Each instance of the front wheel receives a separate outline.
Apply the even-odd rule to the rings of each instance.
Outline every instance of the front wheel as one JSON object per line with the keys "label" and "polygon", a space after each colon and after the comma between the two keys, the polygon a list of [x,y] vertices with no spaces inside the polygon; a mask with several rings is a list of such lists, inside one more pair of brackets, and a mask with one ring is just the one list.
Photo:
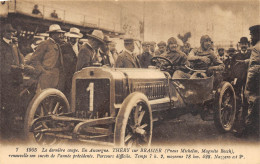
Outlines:
{"label": "front wheel", "polygon": [[231,131],[235,121],[236,111],[236,96],[234,90],[232,86],[229,82],[222,82],[216,92],[216,97],[214,107],[215,107],[214,120],[215,125],[218,131],[224,133],[222,132],[227,132]]}
{"label": "front wheel", "polygon": [[137,147],[144,146],[148,146],[151,144],[152,134],[153,123],[152,118],[152,111],[149,103],[147,98],[144,94],[137,92],[130,94],[124,101],[121,107],[116,119],[115,130],[114,139],[114,143],[119,146]]}
{"label": "front wheel", "polygon": [[[24,133],[25,137],[27,140],[35,142],[41,145],[50,145],[54,144],[58,142],[58,138],[54,136],[50,136],[45,134],[44,131],[50,128],[54,128],[60,126],[53,122],[49,121],[48,120],[36,123],[37,124],[32,127],[32,124],[34,120],[44,116],[60,114],[68,112],[70,109],[68,101],[65,96],[62,92],[56,89],[49,88],[49,89],[42,90],[42,91],[34,96],[29,105],[26,112],[24,126]],[[32,129],[35,132],[30,132],[31,127]]]}

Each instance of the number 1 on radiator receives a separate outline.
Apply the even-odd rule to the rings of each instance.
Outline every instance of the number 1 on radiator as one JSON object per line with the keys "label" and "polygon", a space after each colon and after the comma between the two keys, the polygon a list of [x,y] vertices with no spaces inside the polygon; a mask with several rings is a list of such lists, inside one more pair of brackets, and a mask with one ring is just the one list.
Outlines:
{"label": "number 1 on radiator", "polygon": [[93,107],[94,97],[94,84],[95,83],[91,82],[86,90],[87,90],[87,93],[89,91],[90,92],[89,101],[89,110],[92,111],[93,111]]}

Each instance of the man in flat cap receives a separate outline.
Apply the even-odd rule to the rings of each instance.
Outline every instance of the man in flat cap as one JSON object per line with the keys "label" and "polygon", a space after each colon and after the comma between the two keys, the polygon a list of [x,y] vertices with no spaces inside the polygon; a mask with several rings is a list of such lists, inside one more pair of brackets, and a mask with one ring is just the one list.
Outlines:
{"label": "man in flat cap", "polygon": [[98,53],[99,48],[104,44],[104,35],[102,31],[98,30],[94,30],[91,35],[88,35],[88,43],[85,43],[82,47],[79,52],[78,59],[76,67],[76,71],[78,71],[82,69],[82,68],[89,67],[94,65],[94,63],[100,63],[97,55]]}
{"label": "man in flat cap", "polygon": [[142,44],[143,53],[139,55],[138,54],[138,58],[140,62],[142,68],[148,68],[149,65],[151,65],[151,60],[153,56],[152,55],[150,51],[150,46],[149,42],[146,41],[145,40]]}
{"label": "man in flat cap", "polygon": [[156,43],[157,42],[151,41],[149,43],[150,47],[149,45],[150,49],[150,52],[152,56],[155,56],[155,51]]}
{"label": "man in flat cap", "polygon": [[259,105],[260,85],[260,25],[256,25],[249,28],[251,37],[252,51],[249,61],[249,66],[248,70],[247,79],[245,90],[245,95],[249,104],[248,109],[247,117],[246,121],[247,127],[250,127],[251,125],[255,125],[255,129],[258,135],[259,135]]}
{"label": "man in flat cap", "polygon": [[[187,57],[184,53],[180,51],[179,46],[176,39],[173,37],[172,37],[168,39],[167,43],[167,47],[168,51],[166,55],[162,57],[164,57],[170,60],[174,66],[182,66],[186,65],[189,66],[190,64],[187,59]],[[188,78],[190,77],[189,74],[184,73],[182,70],[176,70],[173,75],[172,77],[173,79],[182,78]]]}
{"label": "man in flat cap", "polygon": [[53,24],[49,26],[49,31],[46,32],[49,33],[49,39],[46,40],[41,43],[33,54],[31,58],[31,62],[34,67],[39,75],[38,78],[38,91],[48,88],[55,88],[60,90],[63,91],[64,85],[64,71],[63,58],[62,54],[59,43],[60,44],[64,36],[65,31],[61,30],[60,26],[57,24]]}
{"label": "man in flat cap", "polygon": [[69,32],[65,33],[65,37],[66,35],[68,37],[68,41],[61,45],[61,49],[63,57],[64,71],[65,80],[64,91],[65,96],[69,99],[70,99],[70,95],[72,82],[73,73],[74,74],[76,70],[77,58],[79,51],[79,44],[78,42],[81,37],[82,39],[83,34],[81,34],[79,29],[74,27],[72,27]]}
{"label": "man in flat cap", "polygon": [[16,31],[11,24],[5,24],[1,30],[2,35],[0,49],[0,64],[1,68],[0,83],[0,106],[1,104],[0,113],[1,119],[0,126],[1,124],[1,129],[0,133],[3,138],[8,138],[9,132],[11,129],[11,125],[13,122],[12,116],[18,112],[19,102],[19,96],[21,85],[23,82],[23,77],[22,72],[24,67],[24,63],[23,56],[20,52],[17,46],[12,39]]}
{"label": "man in flat cap", "polygon": [[157,52],[156,50],[155,52],[155,56],[165,56],[166,54],[166,42],[162,41],[157,44],[158,48]]}
{"label": "man in flat cap", "polygon": [[130,38],[126,38],[125,40],[124,38],[124,44],[125,50],[120,54],[119,55],[116,61],[116,67],[121,68],[141,68],[141,67],[140,63],[138,59],[134,53],[135,46],[134,43],[134,39]]}
{"label": "man in flat cap", "polygon": [[223,47],[219,47],[221,48],[218,48],[218,55],[221,61],[224,62],[225,58],[225,51]]}

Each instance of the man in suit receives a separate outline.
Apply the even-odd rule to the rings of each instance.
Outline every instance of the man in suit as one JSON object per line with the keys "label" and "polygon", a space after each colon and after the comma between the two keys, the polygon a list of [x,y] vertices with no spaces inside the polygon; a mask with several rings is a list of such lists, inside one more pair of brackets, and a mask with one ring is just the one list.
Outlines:
{"label": "man in suit", "polygon": [[156,42],[152,41],[150,43],[149,41],[150,54],[153,56],[155,56],[155,52]]}
{"label": "man in suit", "polygon": [[104,36],[104,43],[106,44],[102,44],[104,45],[100,47],[99,53],[98,55],[100,56],[98,56],[100,59],[101,64],[104,65],[112,67],[114,67],[115,63],[114,57],[109,48],[109,44],[112,42],[109,36],[105,35],[107,36]]}
{"label": "man in suit", "polygon": [[118,56],[118,53],[116,47],[116,42],[112,40],[110,43],[108,43],[109,50],[113,57],[114,61],[116,61]]}
{"label": "man in suit", "polygon": [[58,24],[54,24],[49,26],[49,31],[46,32],[49,33],[49,39],[41,43],[33,54],[31,58],[31,62],[32,64],[35,68],[39,76],[38,77],[38,91],[42,90],[46,88],[55,88],[61,90],[63,90],[64,86],[64,75],[63,58],[59,44],[60,44],[64,35],[65,31],[62,31],[59,25]]}
{"label": "man in suit", "polygon": [[23,78],[22,73],[24,66],[23,56],[20,52],[17,46],[12,39],[16,30],[12,26],[11,24],[5,24],[2,29],[2,35],[0,49],[0,65],[1,69],[0,86],[1,91],[0,92],[0,103],[1,107],[0,111],[1,121],[1,131],[0,133],[4,139],[4,137],[8,138],[9,132],[11,129],[14,114],[19,112],[18,106],[19,108],[19,94],[21,90],[21,85],[23,82]]}
{"label": "man in suit", "polygon": [[233,78],[235,78],[237,79],[235,84],[234,87],[237,97],[241,97],[241,95],[242,87],[244,91],[244,89],[246,81],[248,65],[245,61],[249,59],[251,55],[251,50],[248,50],[248,48],[250,44],[247,38],[248,37],[241,37],[240,39],[239,46],[241,50],[240,50],[232,56],[231,62],[230,65],[232,73]]}
{"label": "man in suit", "polygon": [[116,62],[116,67],[121,68],[139,68],[141,67],[138,59],[134,53],[133,52],[135,48],[134,41],[134,39],[130,38],[126,38],[128,39],[124,39],[124,44],[125,50],[120,54],[119,55]]}
{"label": "man in suit", "polygon": [[69,100],[70,98],[70,94],[72,82],[72,77],[76,70],[77,58],[79,51],[79,43],[78,45],[79,38],[82,38],[83,34],[81,34],[79,29],[74,27],[69,29],[71,30],[70,31],[64,35],[68,37],[68,42],[62,45],[61,44],[61,49],[63,57],[64,70],[65,82],[64,89],[64,93]]}
{"label": "man in suit", "polygon": [[142,43],[142,45],[143,53],[138,56],[138,58],[140,62],[142,68],[148,68],[149,65],[151,65],[151,60],[153,56],[151,54],[150,50],[150,46],[149,42],[146,42],[146,41]]}
{"label": "man in suit", "polygon": [[76,67],[76,71],[78,71],[86,67],[88,67],[92,66],[96,63],[102,64],[99,61],[98,54],[97,56],[99,48],[104,44],[104,36],[102,31],[98,30],[94,30],[91,35],[87,35],[88,37],[88,42],[84,44],[81,48],[79,52],[78,59]]}

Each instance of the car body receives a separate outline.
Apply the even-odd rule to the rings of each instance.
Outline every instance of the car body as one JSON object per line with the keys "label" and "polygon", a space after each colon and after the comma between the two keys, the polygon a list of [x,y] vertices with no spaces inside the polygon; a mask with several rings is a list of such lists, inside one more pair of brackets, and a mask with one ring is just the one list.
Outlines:
{"label": "car body", "polygon": [[[217,90],[213,89],[214,76],[204,78],[192,79],[172,79],[168,72],[153,68],[149,69],[125,68],[91,67],[87,67],[75,73],[73,77],[70,104],[64,95],[59,91],[55,89],[47,89],[36,95],[28,106],[25,119],[25,134],[32,137],[32,139],[39,143],[47,142],[54,143],[60,138],[81,140],[87,142],[105,142],[106,144],[129,145],[150,145],[152,136],[153,122],[159,118],[159,114],[163,112],[173,116],[177,113],[199,113],[203,116],[207,114],[213,113],[216,126],[220,131],[230,131],[234,122],[235,114],[235,95],[232,86],[227,82],[222,82]],[[227,108],[228,121],[224,122],[222,109]],[[227,105],[224,104],[224,95],[228,90],[229,96]],[[113,141],[107,141],[112,135]]]}

